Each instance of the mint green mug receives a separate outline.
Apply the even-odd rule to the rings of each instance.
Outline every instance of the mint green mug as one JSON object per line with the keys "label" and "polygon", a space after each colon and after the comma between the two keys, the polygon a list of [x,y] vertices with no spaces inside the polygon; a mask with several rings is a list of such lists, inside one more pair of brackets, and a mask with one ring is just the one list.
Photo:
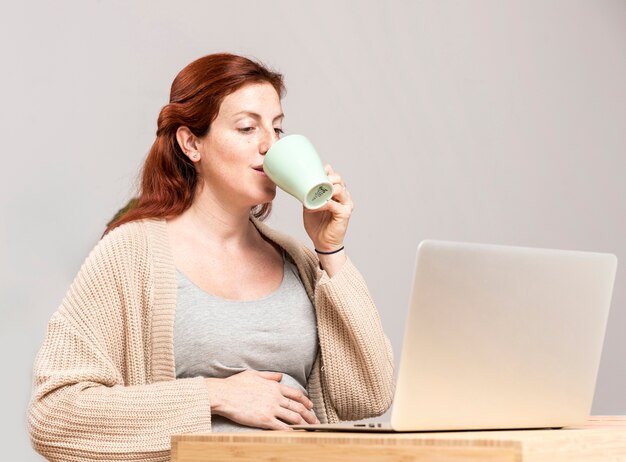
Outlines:
{"label": "mint green mug", "polygon": [[333,193],[333,187],[326,174],[320,158],[311,142],[305,136],[294,134],[283,137],[275,142],[266,153],[263,164],[263,169],[267,176],[279,187],[300,201],[307,209],[316,209],[322,207],[331,197]]}

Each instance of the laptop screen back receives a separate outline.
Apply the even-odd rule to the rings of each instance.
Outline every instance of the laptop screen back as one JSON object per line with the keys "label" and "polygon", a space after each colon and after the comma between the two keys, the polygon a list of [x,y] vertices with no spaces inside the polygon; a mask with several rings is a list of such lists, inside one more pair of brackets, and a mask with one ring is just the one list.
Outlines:
{"label": "laptop screen back", "polygon": [[436,241],[424,241],[419,246],[391,423],[395,430],[437,430],[557,427],[582,424],[590,413],[608,315],[617,262],[615,255],[567,251]]}

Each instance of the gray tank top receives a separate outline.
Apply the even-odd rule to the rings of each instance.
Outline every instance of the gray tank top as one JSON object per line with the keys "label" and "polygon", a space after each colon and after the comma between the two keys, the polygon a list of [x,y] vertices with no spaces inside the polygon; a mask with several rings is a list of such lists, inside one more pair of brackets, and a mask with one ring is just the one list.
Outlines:
{"label": "gray tank top", "polygon": [[[247,369],[281,372],[283,376],[281,383],[300,390],[306,394],[307,380],[317,353],[317,331],[314,309],[306,293],[294,264],[285,259],[282,283],[277,290],[263,298],[249,301],[230,300],[211,295],[194,284],[181,272],[177,269],[177,305],[174,327],[174,349],[176,377],[181,378],[201,376],[205,377],[226,378]],[[257,430],[236,423],[217,415],[212,415],[212,432]]]}

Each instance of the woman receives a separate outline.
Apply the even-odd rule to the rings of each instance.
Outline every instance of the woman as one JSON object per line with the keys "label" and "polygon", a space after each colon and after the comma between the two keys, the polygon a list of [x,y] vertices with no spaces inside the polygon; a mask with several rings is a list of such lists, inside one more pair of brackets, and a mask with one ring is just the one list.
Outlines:
{"label": "woman", "polygon": [[35,365],[35,385],[28,419],[34,448],[51,460],[169,460],[170,435],[179,433],[255,429],[288,430],[291,424],[355,420],[382,414],[391,405],[393,369],[391,351],[363,279],[347,257],[343,244],[353,204],[341,176],[327,166],[327,173],[334,186],[334,197],[322,209],[304,212],[304,226],[317,253],[261,223],[268,214],[277,189],[261,169],[265,153],[281,134],[283,77],[244,57],[218,53],[198,59],[181,71],[172,84],[170,102],[160,113],[156,140],[144,164],[141,193],[132,207],[109,225],[104,236],[83,265],[62,304],[49,323],[47,335]]}

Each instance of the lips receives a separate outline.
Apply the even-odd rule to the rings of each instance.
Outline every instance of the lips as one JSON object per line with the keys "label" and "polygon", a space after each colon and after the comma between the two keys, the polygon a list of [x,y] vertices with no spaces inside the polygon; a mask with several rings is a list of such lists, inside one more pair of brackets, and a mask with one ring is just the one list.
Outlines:
{"label": "lips", "polygon": [[261,165],[252,167],[253,169],[257,171],[262,172],[264,173],[263,166]]}

